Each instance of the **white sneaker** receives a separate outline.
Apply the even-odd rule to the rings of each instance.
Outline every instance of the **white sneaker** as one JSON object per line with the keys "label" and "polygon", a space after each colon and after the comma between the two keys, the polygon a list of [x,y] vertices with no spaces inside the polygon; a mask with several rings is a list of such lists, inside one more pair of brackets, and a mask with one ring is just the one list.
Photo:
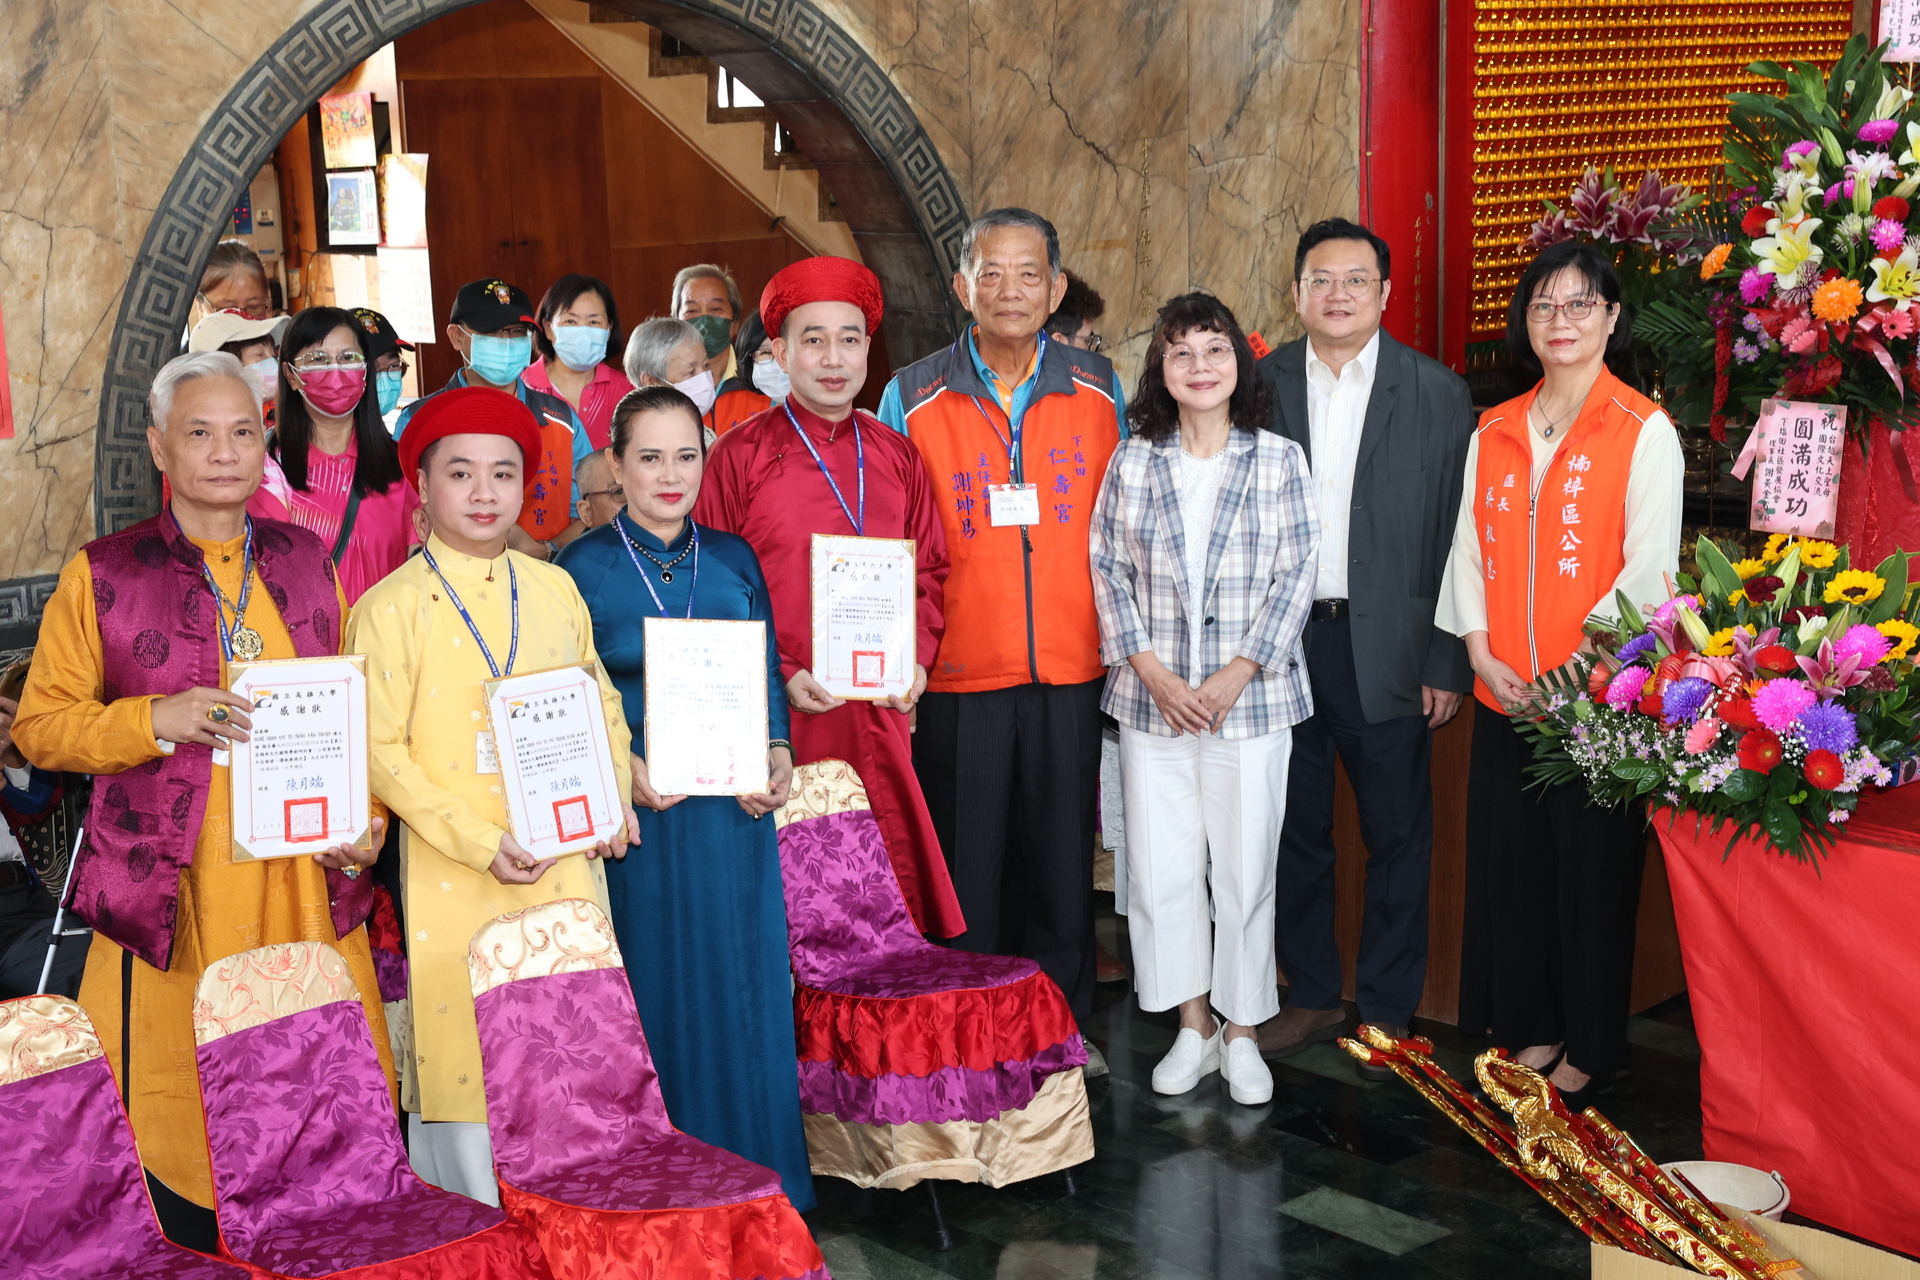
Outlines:
{"label": "white sneaker", "polygon": [[1211,1037],[1204,1037],[1190,1028],[1181,1028],[1172,1048],[1151,1073],[1154,1092],[1165,1095],[1179,1095],[1191,1091],[1204,1076],[1220,1069],[1220,1050],[1225,1024],[1218,1024]]}
{"label": "white sneaker", "polygon": [[1228,1084],[1231,1098],[1242,1105],[1257,1106],[1270,1102],[1274,1090],[1271,1071],[1261,1057],[1256,1037],[1239,1037],[1226,1042],[1220,1065],[1221,1074]]}

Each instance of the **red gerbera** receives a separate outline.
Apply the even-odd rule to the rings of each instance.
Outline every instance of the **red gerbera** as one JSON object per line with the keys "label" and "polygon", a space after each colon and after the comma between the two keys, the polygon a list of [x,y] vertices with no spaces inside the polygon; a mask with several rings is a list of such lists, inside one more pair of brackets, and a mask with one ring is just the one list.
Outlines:
{"label": "red gerbera", "polygon": [[1775,215],[1773,210],[1762,205],[1756,205],[1748,210],[1742,220],[1742,232],[1750,238],[1762,236],[1765,232],[1767,224]]}
{"label": "red gerbera", "polygon": [[1661,717],[1663,713],[1663,698],[1661,694],[1653,691],[1654,682],[1649,681],[1646,687],[1648,691],[1640,699],[1637,704],[1637,710],[1644,714],[1657,717]]}
{"label": "red gerbera", "polygon": [[1896,196],[1888,196],[1876,201],[1872,207],[1873,216],[1877,219],[1883,219],[1902,223],[1906,221],[1910,211],[1908,202],[1904,199]]}
{"label": "red gerbera", "polygon": [[1764,647],[1753,655],[1756,666],[1767,671],[1784,674],[1795,671],[1798,667],[1795,656],[1791,649],[1776,644]]}
{"label": "red gerbera", "polygon": [[1741,768],[1764,774],[1769,772],[1782,760],[1782,747],[1779,738],[1773,733],[1764,729],[1748,731],[1741,739],[1738,748],[1738,763]]}
{"label": "red gerbera", "polygon": [[1803,771],[1808,782],[1818,789],[1831,791],[1841,785],[1845,778],[1845,770],[1840,758],[1831,751],[1816,749],[1808,753],[1803,766]]}
{"label": "red gerbera", "polygon": [[1725,723],[1740,729],[1749,730],[1760,729],[1760,724],[1752,709],[1750,697],[1738,696],[1723,699],[1716,704],[1715,715]]}

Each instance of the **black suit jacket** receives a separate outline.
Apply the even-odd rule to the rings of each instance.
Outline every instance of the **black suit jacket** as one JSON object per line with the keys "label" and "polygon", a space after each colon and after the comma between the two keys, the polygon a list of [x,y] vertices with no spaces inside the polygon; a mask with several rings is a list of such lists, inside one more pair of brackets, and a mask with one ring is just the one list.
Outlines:
{"label": "black suit jacket", "polygon": [[[1443,365],[1381,332],[1377,364],[1357,457],[1351,500],[1348,577],[1354,656],[1363,711],[1370,723],[1422,712],[1421,686],[1466,693],[1471,687],[1471,672],[1462,640],[1434,626],[1436,605],[1461,497],[1465,457],[1475,424],[1466,382]],[[1271,352],[1258,363],[1274,392],[1275,414],[1271,429],[1296,441],[1313,462],[1306,373],[1308,338],[1302,337]]]}

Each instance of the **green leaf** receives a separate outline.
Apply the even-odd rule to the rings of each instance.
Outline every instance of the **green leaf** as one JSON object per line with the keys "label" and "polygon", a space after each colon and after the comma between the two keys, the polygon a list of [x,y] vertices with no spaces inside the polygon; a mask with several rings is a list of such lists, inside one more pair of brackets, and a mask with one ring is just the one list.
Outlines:
{"label": "green leaf", "polygon": [[1784,802],[1796,790],[1800,783],[1798,772],[1794,767],[1783,762],[1775,767],[1769,774],[1767,790],[1770,804]]}
{"label": "green leaf", "polygon": [[1876,625],[1893,619],[1899,612],[1905,598],[1908,581],[1910,555],[1904,551],[1896,551],[1880,563],[1875,572],[1886,581],[1886,588],[1866,613],[1865,622]]}
{"label": "green leaf", "polygon": [[1773,800],[1766,805],[1763,812],[1763,823],[1773,844],[1801,858],[1800,842],[1804,828],[1799,814],[1785,800]]}
{"label": "green leaf", "polygon": [[1616,590],[1616,600],[1621,626],[1628,636],[1637,635],[1646,630],[1646,625],[1638,609],[1627,596],[1624,590]]}
{"label": "green leaf", "polygon": [[1765,793],[1767,781],[1766,776],[1754,771],[1742,768],[1734,771],[1719,789],[1719,793],[1738,803],[1748,803],[1758,799]]}
{"label": "green leaf", "polygon": [[1730,595],[1741,588],[1741,580],[1719,547],[1710,537],[1703,534],[1696,541],[1695,556],[1697,565],[1705,579],[1712,584],[1713,599],[1717,602],[1726,600]]}

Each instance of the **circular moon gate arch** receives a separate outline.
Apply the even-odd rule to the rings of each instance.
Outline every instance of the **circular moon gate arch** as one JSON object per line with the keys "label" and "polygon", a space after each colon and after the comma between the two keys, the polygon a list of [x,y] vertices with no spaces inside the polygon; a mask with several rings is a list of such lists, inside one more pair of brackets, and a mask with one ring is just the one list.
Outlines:
{"label": "circular moon gate arch", "polygon": [[[887,293],[886,339],[898,365],[950,340],[955,330],[949,281],[967,218],[958,187],[904,97],[872,58],[810,0],[599,0],[671,34],[747,82],[775,112],[833,192],[867,263],[880,276]],[[324,92],[383,45],[437,17],[480,0],[327,0],[305,14],[253,64],[210,116],[159,201],[129,275],[108,353],[97,432],[94,507],[96,533],[103,535],[146,518],[158,508],[159,488],[145,440],[147,390],[161,365],[177,352],[203,265],[238,199],[284,135]]]}

